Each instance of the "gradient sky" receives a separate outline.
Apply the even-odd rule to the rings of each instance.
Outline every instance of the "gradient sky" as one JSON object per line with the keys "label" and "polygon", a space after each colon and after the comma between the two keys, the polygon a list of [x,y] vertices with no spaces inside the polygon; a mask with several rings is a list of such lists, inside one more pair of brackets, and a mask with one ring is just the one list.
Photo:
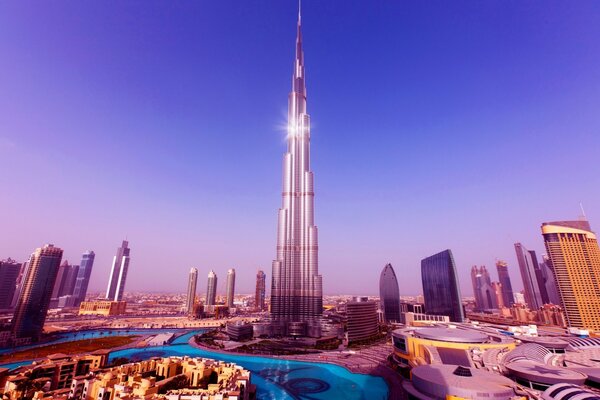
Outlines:
{"label": "gradient sky", "polygon": [[[295,1],[142,1],[4,1],[0,3],[0,225],[0,256],[25,260],[34,249],[49,241],[65,249],[65,258],[76,263],[86,248],[97,252],[90,290],[104,290],[117,246],[127,236],[133,251],[126,290],[184,291],[190,266],[199,268],[199,291],[205,293],[208,269],[215,269],[223,293],[226,269],[236,267],[240,292],[252,292],[257,268],[265,269],[269,281],[275,249],[276,215],[280,203],[281,160],[285,147],[283,127],[291,81],[297,8]],[[508,260],[515,290],[522,288],[513,245],[517,241],[543,254],[540,224],[545,221],[578,218],[582,201],[593,228],[600,229],[600,1],[505,1],[396,1],[304,0],[303,15],[309,110],[313,122],[312,149],[316,188],[316,220],[320,234],[320,265],[326,293],[377,294],[380,269],[390,261],[399,275],[401,295],[421,293],[420,259],[447,248],[453,250],[464,295],[473,294],[469,278],[470,265],[483,263],[493,270],[496,258]]]}

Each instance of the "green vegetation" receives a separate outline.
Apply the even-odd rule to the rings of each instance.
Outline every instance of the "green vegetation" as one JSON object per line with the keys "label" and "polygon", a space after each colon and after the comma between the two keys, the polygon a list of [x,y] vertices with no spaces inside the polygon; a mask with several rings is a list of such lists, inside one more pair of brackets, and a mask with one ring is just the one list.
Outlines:
{"label": "green vegetation", "polygon": [[91,339],[87,339],[55,344],[47,345],[0,355],[0,363],[9,363],[27,360],[31,360],[46,357],[53,354],[60,353],[68,355],[72,355],[82,353],[87,353],[102,349],[109,349],[126,345],[135,341],[139,337],[133,335],[129,336],[121,336],[103,337]]}

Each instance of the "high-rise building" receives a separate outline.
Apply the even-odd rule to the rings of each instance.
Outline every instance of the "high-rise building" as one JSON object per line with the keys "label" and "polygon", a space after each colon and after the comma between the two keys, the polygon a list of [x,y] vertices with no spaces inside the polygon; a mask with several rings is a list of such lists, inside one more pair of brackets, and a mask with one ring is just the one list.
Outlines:
{"label": "high-rise building", "polygon": [[266,286],[266,274],[261,270],[257,271],[256,280],[255,304],[255,309],[262,312],[265,308]]}
{"label": "high-rise building", "polygon": [[459,282],[455,264],[451,250],[448,249],[426,258],[421,261],[421,271],[424,299],[425,310],[428,314],[448,316],[452,322],[463,322],[464,318]]}
{"label": "high-rise building", "polygon": [[232,268],[227,271],[226,292],[226,304],[229,308],[233,308],[234,307],[235,285],[235,269]]}
{"label": "high-rise building", "polygon": [[314,223],[314,197],[313,174],[310,168],[310,118],[307,112],[304,59],[302,44],[300,13],[297,28],[296,51],[292,81],[292,90],[288,98],[287,151],[283,159],[283,178],[282,205],[278,213],[276,258],[272,265],[271,316],[274,328],[280,334],[306,335],[316,337],[321,336],[322,296],[322,278],[318,270],[318,241],[317,228]]}
{"label": "high-rise building", "polygon": [[66,259],[59,268],[57,275],[56,281],[53,290],[52,295],[52,299],[55,303],[50,307],[54,307],[58,304],[58,299],[63,296],[68,296],[72,295],[75,287],[76,279],[79,269],[79,265],[71,265]]}
{"label": "high-rise building", "polygon": [[560,221],[543,223],[541,228],[551,268],[553,270],[568,325],[574,327],[595,330],[600,330],[600,250],[596,235],[592,231],[588,221],[582,220],[578,221]]}
{"label": "high-rise building", "polygon": [[486,267],[484,266],[478,267],[473,265],[471,272],[471,277],[473,286],[476,308],[479,311],[489,310],[498,308],[495,294],[491,284],[491,279]]}
{"label": "high-rise building", "polygon": [[542,278],[548,297],[548,303],[555,305],[560,305],[561,303],[559,294],[555,279],[553,270],[550,263],[547,255],[543,255],[543,261],[539,265],[540,269],[542,272]]}
{"label": "high-rise building", "polygon": [[354,297],[351,301],[346,304],[346,310],[347,320],[346,329],[347,327],[346,335],[347,341],[349,344],[357,341],[366,340],[375,336],[379,333],[379,329],[377,313],[377,303],[374,301],[369,301],[367,297]]}
{"label": "high-rise building", "polygon": [[186,304],[186,312],[189,316],[194,314],[194,310],[197,285],[198,270],[195,268],[191,268],[189,274],[189,275]]}
{"label": "high-rise building", "polygon": [[510,276],[509,277],[508,265],[505,261],[499,260],[496,262],[496,266],[500,283],[502,288],[502,296],[503,300],[502,302],[505,307],[510,307],[514,302],[514,296]]}
{"label": "high-rise building", "polygon": [[53,289],[63,253],[62,249],[56,247],[51,244],[48,244],[43,247],[36,250],[32,255],[29,262],[29,269],[24,281],[22,290],[19,297],[12,321],[12,333],[18,338],[22,338],[31,337],[33,341],[38,340],[42,332]]}
{"label": "high-rise building", "polygon": [[121,246],[117,250],[117,254],[114,256],[107,290],[106,295],[106,299],[114,301],[121,301],[123,296],[130,259],[130,248],[128,248],[128,241],[124,240]]}
{"label": "high-rise building", "polygon": [[86,296],[95,257],[95,253],[91,250],[87,250],[82,256],[81,264],[79,267],[78,273],[76,277],[73,293],[74,301],[74,306],[79,307],[80,303],[85,300],[85,296]]}
{"label": "high-rise building", "polygon": [[491,283],[492,290],[495,297],[497,308],[501,308],[505,307],[504,301],[502,284],[499,282],[495,281]]}
{"label": "high-rise building", "polygon": [[214,306],[216,303],[217,280],[217,276],[213,270],[212,270],[208,273],[207,292],[205,304],[207,306]]}
{"label": "high-rise building", "polygon": [[540,288],[543,284],[541,286],[537,279],[540,275],[537,257],[534,251],[529,251],[520,243],[515,243],[515,249],[524,288],[525,301],[531,310],[537,310],[544,304],[541,293]]}
{"label": "high-rise building", "polygon": [[16,306],[17,302],[24,283],[25,278],[29,269],[29,264],[30,266],[29,260],[25,262],[24,262],[17,278],[17,282],[16,287],[11,304],[11,308],[17,307]]}
{"label": "high-rise building", "polygon": [[17,279],[21,270],[22,264],[9,258],[6,260],[0,261],[0,309],[10,309],[17,284]]}
{"label": "high-rise building", "polygon": [[394,270],[391,264],[387,263],[384,267],[380,275],[379,289],[380,297],[380,307],[383,313],[383,318],[385,322],[401,322],[400,303],[400,298],[398,281]]}

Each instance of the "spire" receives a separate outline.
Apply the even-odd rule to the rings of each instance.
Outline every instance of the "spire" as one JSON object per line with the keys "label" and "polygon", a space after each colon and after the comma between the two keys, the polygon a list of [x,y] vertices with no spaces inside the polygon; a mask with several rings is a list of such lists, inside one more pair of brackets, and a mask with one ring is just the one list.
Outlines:
{"label": "spire", "polygon": [[304,69],[304,63],[302,43],[301,20],[301,0],[299,0],[297,28],[296,49],[295,61],[293,79],[293,91],[301,94],[305,96],[306,94],[305,84]]}

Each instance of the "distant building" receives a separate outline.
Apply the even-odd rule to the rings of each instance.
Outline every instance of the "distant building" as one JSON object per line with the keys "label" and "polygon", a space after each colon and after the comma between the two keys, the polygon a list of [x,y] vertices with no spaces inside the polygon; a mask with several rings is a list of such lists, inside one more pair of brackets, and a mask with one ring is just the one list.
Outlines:
{"label": "distant building", "polygon": [[227,323],[226,328],[226,332],[230,339],[234,341],[242,341],[252,339],[253,335],[253,325],[251,324],[240,321],[236,321],[238,322],[233,322]]}
{"label": "distant building", "polygon": [[71,295],[73,293],[79,268],[79,265],[71,265],[66,259],[59,268],[57,275],[56,281],[54,286],[51,298],[51,302],[50,307],[55,309],[58,305],[58,298]]}
{"label": "distant building", "polygon": [[82,256],[82,258],[76,278],[73,293],[72,293],[74,298],[73,305],[77,307],[79,306],[81,302],[85,300],[95,257],[95,253],[91,250],[87,250]]}
{"label": "distant building", "polygon": [[255,304],[256,310],[261,311],[265,311],[266,285],[266,274],[261,270],[257,271],[256,281]]}
{"label": "distant building", "polygon": [[501,308],[505,307],[503,295],[502,284],[499,282],[492,282],[491,286],[496,300],[497,308]]}
{"label": "distant building", "polygon": [[521,292],[515,292],[514,295],[514,303],[517,304],[526,304],[525,297],[523,293]]}
{"label": "distant building", "polygon": [[121,315],[125,314],[126,310],[126,302],[124,301],[96,300],[98,301],[85,301],[80,304],[79,315],[93,315],[110,316]]}
{"label": "distant building", "polygon": [[569,327],[582,328],[592,330],[600,330],[600,251],[596,235],[592,231],[588,221],[562,221],[543,223],[541,227],[551,269],[553,270],[567,322]]}
{"label": "distant building", "polygon": [[525,300],[530,309],[539,309],[544,303],[540,289],[543,285],[538,282],[538,278],[541,274],[535,252],[527,250],[521,243],[515,243],[515,249],[524,287]]}
{"label": "distant building", "polygon": [[12,302],[17,285],[17,280],[21,270],[22,264],[10,259],[0,261],[0,309],[7,309],[11,308]]}
{"label": "distant building", "polygon": [[544,304],[538,312],[538,316],[537,320],[542,324],[549,325],[553,325],[563,327],[567,327],[566,319],[561,307],[556,305],[550,304]]}
{"label": "distant building", "polygon": [[17,278],[17,282],[15,290],[11,304],[11,308],[17,307],[16,306],[17,302],[25,280],[25,278],[28,272],[30,263],[29,264],[29,260],[25,262],[24,262]]}
{"label": "distant building", "polygon": [[492,288],[490,275],[485,266],[478,267],[474,265],[471,270],[471,276],[476,306],[476,310],[481,311],[496,309],[498,308],[496,297]]}
{"label": "distant building", "polygon": [[448,316],[452,322],[463,322],[464,318],[464,313],[462,303],[458,278],[452,252],[448,249],[426,258],[421,261],[421,273],[423,289],[425,310],[427,314]]}
{"label": "distant building", "polygon": [[12,321],[12,333],[17,338],[22,338],[29,337],[34,341],[38,340],[42,333],[53,289],[63,253],[63,250],[51,244],[48,244],[38,249],[31,255],[29,270],[23,284],[23,287],[18,300]]}
{"label": "distant building", "polygon": [[379,333],[379,329],[377,313],[377,303],[374,301],[369,301],[367,297],[355,297],[354,299],[346,304],[347,322],[347,340],[349,344],[374,337]]}
{"label": "distant building", "polygon": [[211,270],[208,275],[207,290],[205,305],[206,306],[214,306],[216,303],[217,278],[217,276],[213,270]]}
{"label": "distant building", "polygon": [[186,304],[186,313],[190,316],[194,316],[195,310],[195,301],[197,285],[198,271],[196,268],[191,268],[189,274],[189,275]]}
{"label": "distant building", "polygon": [[553,270],[551,264],[547,255],[542,255],[543,261],[539,265],[542,275],[542,280],[547,292],[548,298],[548,302],[554,305],[561,305],[560,295],[559,294]]}
{"label": "distant building", "polygon": [[130,261],[130,249],[128,246],[128,241],[124,240],[121,245],[117,250],[117,254],[114,256],[106,295],[106,300],[118,301],[122,300],[124,290]]}
{"label": "distant building", "polygon": [[400,313],[400,298],[398,282],[395,272],[391,264],[386,264],[381,273],[379,285],[380,299],[380,305],[383,312],[384,321],[389,323],[392,322],[400,322],[401,318]]}
{"label": "distant building", "polygon": [[514,298],[511,280],[508,269],[508,265],[505,261],[499,260],[496,263],[499,280],[502,286],[502,293],[503,303],[505,307],[510,307],[514,302]]}
{"label": "distant building", "polygon": [[235,307],[234,306],[235,286],[235,277],[236,279],[235,269],[232,268],[227,271],[226,292],[226,304],[230,309]]}

